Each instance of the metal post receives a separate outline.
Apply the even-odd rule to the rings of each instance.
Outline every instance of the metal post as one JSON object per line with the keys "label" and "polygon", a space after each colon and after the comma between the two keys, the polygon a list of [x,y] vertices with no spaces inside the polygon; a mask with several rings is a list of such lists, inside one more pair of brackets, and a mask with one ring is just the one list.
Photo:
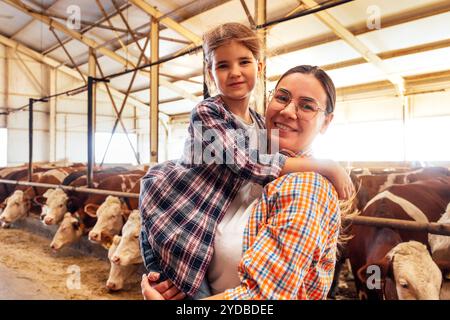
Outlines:
{"label": "metal post", "polygon": [[[158,92],[159,88],[159,65],[155,64],[150,67],[150,127],[150,162],[158,162],[158,130],[159,96]],[[150,40],[151,42],[151,62],[157,62],[159,58],[159,23],[157,19],[153,18],[151,20]]]}
{"label": "metal post", "polygon": [[29,137],[29,153],[28,174],[28,181],[32,181],[33,169],[32,163],[33,155],[33,107],[34,99],[30,97],[29,102],[29,131],[28,129]]}
{"label": "metal post", "polygon": [[93,146],[94,140],[94,136],[93,138],[94,133],[93,128],[94,130],[93,103],[93,92],[94,94],[93,87],[95,82],[93,77],[89,76],[88,79],[88,92],[87,90],[88,98],[87,124],[88,147],[87,154],[88,154],[87,177],[87,184],[90,189],[93,185],[93,167],[95,159],[94,158],[94,150]]}
{"label": "metal post", "polygon": [[[266,30],[263,28],[257,30],[257,33],[261,40],[262,44],[262,50],[263,54],[261,56],[262,69],[259,74],[261,86],[260,90],[263,92],[257,92],[257,96],[262,98],[256,100],[256,110],[261,114],[265,114],[266,106],[266,60],[265,55],[267,42],[266,35]],[[255,16],[256,24],[259,25],[266,23],[267,15],[266,4],[266,0],[255,0]]]}

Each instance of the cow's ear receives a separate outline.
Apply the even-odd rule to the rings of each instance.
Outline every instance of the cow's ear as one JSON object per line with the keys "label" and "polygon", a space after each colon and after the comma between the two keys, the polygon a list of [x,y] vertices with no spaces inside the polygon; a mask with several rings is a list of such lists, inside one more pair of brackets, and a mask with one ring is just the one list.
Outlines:
{"label": "cow's ear", "polygon": [[43,197],[47,198],[51,196],[51,194],[56,190],[52,189],[48,189],[43,195]]}
{"label": "cow's ear", "polygon": [[46,201],[46,198],[43,196],[35,196],[33,199],[34,204],[38,206],[39,206],[43,207],[41,206],[45,205]]}
{"label": "cow's ear", "polygon": [[99,205],[97,204],[87,204],[84,208],[84,212],[91,217],[96,218],[96,213],[99,207]]}
{"label": "cow's ear", "polygon": [[[364,287],[367,287],[367,281],[370,277],[375,281],[380,281],[380,285],[384,279],[389,275],[392,268],[392,262],[388,256],[384,256],[383,258],[377,261],[369,263],[361,267],[357,272],[357,276],[360,281],[364,284]],[[378,276],[381,279],[377,279]]]}

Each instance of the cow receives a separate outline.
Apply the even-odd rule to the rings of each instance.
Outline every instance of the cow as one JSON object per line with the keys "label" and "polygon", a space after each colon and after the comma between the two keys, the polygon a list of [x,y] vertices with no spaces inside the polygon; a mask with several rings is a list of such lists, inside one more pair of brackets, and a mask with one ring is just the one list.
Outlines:
{"label": "cow", "polygon": [[[433,261],[429,252],[426,253],[415,244],[410,251],[402,244],[402,250],[393,250],[403,242],[414,241],[427,245],[428,241],[427,231],[396,230],[389,228],[378,228],[352,224],[350,232],[352,236],[347,245],[347,253],[355,279],[355,284],[360,297],[371,299],[390,299],[397,298],[436,299],[436,291],[425,289],[421,284],[423,278],[435,286],[443,280],[437,275],[436,268],[432,267]],[[450,200],[450,177],[441,177],[436,179],[424,180],[402,185],[392,185],[370,200],[363,209],[361,216],[407,220],[412,220],[422,222],[437,222]],[[381,272],[382,285],[378,287],[368,287],[366,274],[373,272],[378,268]],[[403,264],[415,273],[415,278],[411,277],[403,278],[399,276],[404,268],[399,265]],[[421,253],[420,259],[413,259],[413,255]],[[421,287],[422,293],[412,289]],[[407,287],[411,289],[407,293],[403,291]],[[411,252],[411,258],[405,252]]]}
{"label": "cow", "polygon": [[[41,197],[46,192],[47,188],[41,187],[18,186],[15,190],[23,190],[24,196],[15,197],[16,201],[20,198],[23,203],[20,204],[20,206],[15,206],[13,212],[6,212],[9,208],[5,208],[5,215],[9,216],[8,220],[12,222],[16,221],[19,217],[23,217],[27,215],[32,208],[33,204],[40,204],[35,202],[31,202],[31,200]],[[52,169],[45,172],[40,172],[33,174],[32,179],[33,182],[43,183],[50,184],[60,184],[66,176],[72,172],[78,169],[69,167],[70,168],[64,168]],[[20,207],[23,210],[28,210],[25,212],[17,209]],[[27,178],[25,176],[21,178],[23,180]]]}
{"label": "cow", "polygon": [[[25,217],[29,214],[32,205],[31,202],[35,192],[32,187],[21,186],[17,186],[16,190],[8,197],[4,201],[3,210],[0,216],[0,220],[3,228],[9,227],[14,222]],[[40,181],[39,180],[43,172],[39,172],[32,175],[32,182]],[[27,179],[25,175],[24,177],[20,178],[23,180]]]}
{"label": "cow", "polygon": [[[81,214],[85,202],[88,198],[90,194],[73,191],[65,192],[66,196],[62,196],[61,192],[55,193],[51,192],[51,191],[43,195],[47,198],[45,203],[40,199],[36,199],[34,200],[39,201],[42,207],[41,219],[45,225],[49,225],[58,224],[63,218],[63,216],[66,211],[53,208],[65,208],[72,213],[77,211]],[[86,171],[75,171],[70,174],[60,183],[65,186],[76,187],[82,187],[87,185]],[[99,184],[104,180],[110,177],[126,172],[126,169],[119,167],[117,168],[113,168],[95,173],[94,178],[94,187],[100,189]],[[48,204],[52,202],[52,208],[50,208]]]}
{"label": "cow", "polygon": [[[119,234],[131,211],[138,208],[138,198],[131,198],[121,201],[116,197],[109,196],[101,206],[90,203],[86,205],[84,209],[86,213],[92,216],[97,216],[97,221],[94,227],[89,234],[89,240],[95,242],[108,246],[110,243],[114,235]],[[131,193],[139,194],[140,190],[140,184],[138,179],[133,181],[130,181],[129,188],[125,188],[125,191]],[[142,176],[132,176],[136,178]]]}
{"label": "cow", "polygon": [[55,252],[59,250],[63,247],[80,240],[83,234],[86,227],[83,222],[80,216],[76,213],[65,212],[63,219],[58,228],[54,236],[50,245],[51,249]]}
{"label": "cow", "polygon": [[46,198],[46,202],[42,205],[42,209],[41,213],[40,218],[44,224],[48,225],[53,224],[59,224],[62,220],[65,213],[69,211],[68,206],[68,202],[69,198],[65,192],[61,189],[49,189],[43,194],[43,198]]}
{"label": "cow", "polygon": [[426,168],[412,169],[411,171],[401,172],[373,174],[368,175],[364,174],[351,174],[351,177],[355,185],[355,187],[358,191],[354,206],[357,209],[361,211],[372,198],[390,186],[396,184],[405,184],[417,181],[441,177],[442,176],[450,176],[450,172],[448,168],[440,167],[424,167]]}
{"label": "cow", "polygon": [[138,264],[122,265],[114,264],[111,260],[115,253],[118,246],[121,241],[121,236],[115,235],[113,239],[112,243],[108,251],[108,257],[110,261],[110,269],[109,276],[106,283],[106,287],[111,291],[118,291],[124,288],[126,280],[136,273],[140,265]]}
{"label": "cow", "polygon": [[[97,217],[91,213],[85,213],[83,204],[71,214],[79,221],[79,224],[82,228],[82,235],[75,237],[73,235],[78,233],[78,226],[67,224],[67,226],[73,229],[71,232],[65,233],[60,233],[58,237],[59,241],[67,245],[79,240],[81,236],[88,233],[94,226],[97,220]],[[101,189],[115,191],[128,191],[128,188],[132,188],[142,176],[134,174],[130,175],[124,175],[110,176],[98,184],[98,188]],[[93,194],[89,194],[85,204],[95,205],[99,205],[105,201],[106,195]],[[47,215],[44,219],[44,223],[47,219]],[[67,234],[68,238],[64,238],[65,234]],[[66,219],[66,214],[63,220]]]}
{"label": "cow", "polygon": [[[18,167],[11,169],[3,169],[6,170],[6,174],[1,178],[7,180],[22,181],[27,181],[28,177],[28,168],[22,167]],[[11,184],[0,183],[0,203],[4,203],[7,197],[11,195],[15,190],[24,190],[30,187]],[[37,182],[43,172],[49,170],[41,167],[37,167],[33,169],[33,175],[31,181]]]}
{"label": "cow", "polygon": [[123,266],[142,263],[142,259],[140,251],[139,238],[141,227],[141,219],[140,214],[138,210],[133,210],[130,215],[122,230],[122,234],[120,243],[119,243],[115,252],[111,259],[112,263]]}
{"label": "cow", "polygon": [[93,228],[89,233],[88,237],[91,242],[99,243],[107,247],[111,242],[114,236],[120,233],[131,211],[124,202],[117,197],[112,196],[108,196],[104,202],[96,210],[96,205],[90,204],[86,205],[84,211],[91,215],[96,215],[97,219],[96,223]]}

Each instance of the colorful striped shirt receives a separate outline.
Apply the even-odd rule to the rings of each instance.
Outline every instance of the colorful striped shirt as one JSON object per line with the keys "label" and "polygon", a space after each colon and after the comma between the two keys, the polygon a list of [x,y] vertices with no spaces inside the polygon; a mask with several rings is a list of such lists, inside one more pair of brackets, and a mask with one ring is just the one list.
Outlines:
{"label": "colorful striped shirt", "polygon": [[337,241],[340,227],[340,214],[337,194],[330,182],[317,173],[308,172],[289,174],[281,177],[266,185],[262,198],[253,209],[244,233],[243,256],[239,265],[238,271],[241,282],[240,286],[225,291],[225,299],[325,299],[330,288],[332,282],[336,258]]}
{"label": "colorful striped shirt", "polygon": [[[156,260],[164,276],[169,278],[176,287],[190,296],[194,296],[202,282],[212,257],[214,236],[217,225],[245,180],[264,185],[278,177],[287,157],[280,153],[270,154],[249,148],[249,140],[240,124],[227,108],[219,95],[205,100],[194,108],[191,115],[191,122],[188,130],[189,134],[181,161],[169,161],[152,167],[142,179],[139,205],[143,226],[141,244],[145,266],[152,265]],[[251,114],[259,129],[265,129],[264,118],[251,109]],[[214,156],[220,163],[209,163],[201,156],[206,154]]]}

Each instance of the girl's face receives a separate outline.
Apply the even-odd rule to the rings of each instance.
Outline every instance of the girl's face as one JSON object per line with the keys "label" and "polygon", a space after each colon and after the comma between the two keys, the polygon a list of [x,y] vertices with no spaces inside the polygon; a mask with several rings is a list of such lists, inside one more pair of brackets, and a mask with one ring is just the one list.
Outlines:
{"label": "girl's face", "polygon": [[272,139],[277,139],[272,130],[277,129],[279,136],[279,148],[289,150],[295,153],[308,149],[319,132],[324,134],[333,117],[333,114],[326,115],[325,112],[318,111],[311,120],[302,119],[302,113],[297,110],[296,105],[302,105],[306,100],[312,106],[325,110],[326,106],[326,94],[320,82],[312,74],[293,73],[283,78],[278,85],[276,89],[282,89],[282,92],[289,92],[292,99],[289,104],[285,106],[274,98],[270,100],[266,113],[266,125]]}
{"label": "girl's face", "polygon": [[261,68],[261,64],[257,62],[252,53],[247,47],[236,41],[232,40],[216,49],[213,54],[211,70],[209,70],[210,76],[214,81],[219,93],[226,98],[233,100],[241,100],[249,98],[251,93],[255,86],[258,72]]}

